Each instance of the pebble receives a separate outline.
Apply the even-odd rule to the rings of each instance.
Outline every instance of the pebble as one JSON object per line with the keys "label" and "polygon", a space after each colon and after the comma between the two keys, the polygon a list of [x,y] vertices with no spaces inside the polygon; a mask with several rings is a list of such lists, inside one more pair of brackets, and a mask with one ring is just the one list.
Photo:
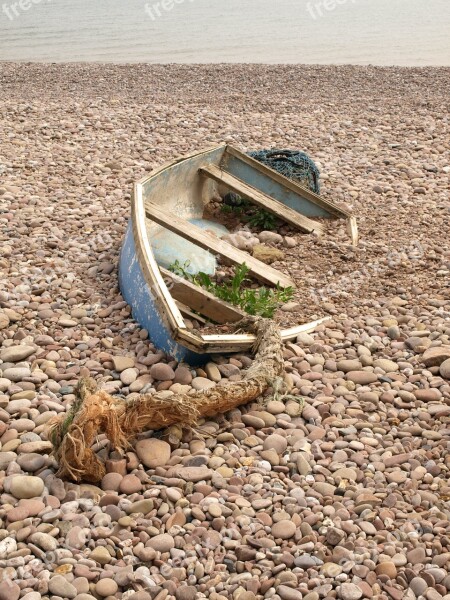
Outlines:
{"label": "pebble", "polygon": [[9,347],[0,350],[0,360],[6,363],[9,362],[18,362],[23,360],[27,358],[35,352],[35,347],[26,345],[18,345]]}
{"label": "pebble", "polygon": [[113,596],[117,593],[118,589],[118,585],[113,579],[109,578],[103,578],[98,581],[95,587],[95,591],[98,595],[102,597]]}
{"label": "pebble", "polygon": [[135,364],[135,359],[130,356],[113,356],[112,359],[114,370],[121,374],[125,370],[134,368]]}
{"label": "pebble", "polygon": [[97,546],[99,547],[94,548],[88,557],[93,561],[97,562],[102,565],[107,564],[111,562],[112,558],[110,554],[106,548],[101,546]]}
{"label": "pebble", "polygon": [[59,596],[63,598],[74,599],[77,595],[77,589],[68,581],[64,577],[59,575],[55,575],[55,576],[51,578],[48,584],[48,588],[51,593],[56,596]]}
{"label": "pebble", "polygon": [[149,546],[155,550],[163,553],[168,551],[174,548],[175,544],[174,540],[172,536],[168,534],[159,534],[152,538],[148,542]]}
{"label": "pebble", "polygon": [[44,490],[44,483],[42,479],[38,477],[22,475],[16,475],[12,480],[10,486],[10,490],[13,496],[18,499],[28,499],[40,496]]}
{"label": "pebble", "polygon": [[171,451],[170,445],[165,441],[154,438],[149,438],[138,441],[135,446],[135,449],[139,459],[146,467],[152,469],[166,465],[170,459]]}
{"label": "pebble", "polygon": [[26,378],[31,377],[31,370],[27,367],[11,367],[5,369],[2,374],[4,378],[9,380],[13,382],[19,382]]}
{"label": "pebble", "polygon": [[5,580],[0,582],[0,600],[18,600],[20,596],[20,587],[14,582],[10,580]]}
{"label": "pebble", "polygon": [[358,600],[363,597],[363,593],[361,589],[356,585],[352,583],[343,583],[339,589],[339,597],[343,600]]}
{"label": "pebble", "polygon": [[450,358],[447,359],[441,363],[440,368],[440,375],[445,379],[450,380]]}
{"label": "pebble", "polygon": [[173,380],[175,376],[175,372],[169,365],[162,363],[158,363],[151,366],[150,371],[150,375],[153,379],[161,381],[168,381]]}
{"label": "pebble", "polygon": [[295,533],[297,528],[295,524],[291,521],[286,520],[282,520],[275,523],[272,527],[272,534],[275,538],[279,538],[284,540],[293,537]]}

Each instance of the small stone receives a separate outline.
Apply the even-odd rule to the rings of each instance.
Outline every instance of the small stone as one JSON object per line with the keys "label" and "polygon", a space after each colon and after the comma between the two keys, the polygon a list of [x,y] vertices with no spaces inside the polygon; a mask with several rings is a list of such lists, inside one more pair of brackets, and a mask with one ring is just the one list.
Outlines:
{"label": "small stone", "polygon": [[9,580],[4,580],[0,582],[0,600],[18,600],[20,596],[21,589],[14,581],[7,579]]}
{"label": "small stone", "polygon": [[117,593],[118,589],[118,585],[113,579],[109,578],[103,578],[98,581],[95,587],[96,593],[102,597],[113,596]]}
{"label": "small stone", "polygon": [[169,381],[174,379],[175,373],[173,369],[168,365],[164,363],[157,363],[152,365],[150,369],[150,374],[153,379],[160,381]]}
{"label": "small stone", "polygon": [[265,423],[264,420],[256,416],[249,414],[246,414],[242,415],[242,421],[245,425],[253,428],[257,430],[261,429],[265,427]]}
{"label": "small stone", "polygon": [[182,585],[176,589],[175,594],[176,600],[195,600],[197,596],[197,590],[195,586],[190,586]]}
{"label": "small stone", "polygon": [[274,538],[279,538],[285,540],[290,538],[294,536],[297,528],[294,522],[286,520],[281,520],[273,525],[271,531]]}
{"label": "small stone", "polygon": [[388,562],[383,562],[378,564],[375,568],[375,571],[377,575],[385,575],[389,577],[389,579],[395,579],[397,575],[397,569],[393,562],[387,561]]}
{"label": "small stone", "polygon": [[356,585],[352,583],[342,583],[339,589],[339,597],[343,600],[358,600],[363,597],[363,593],[360,588]]}
{"label": "small stone", "polygon": [[418,389],[413,392],[416,398],[424,402],[431,402],[439,400],[442,398],[442,393],[436,388],[426,388],[422,389]]}
{"label": "small stone", "polygon": [[424,564],[426,560],[426,551],[424,547],[418,547],[413,549],[406,553],[406,557],[409,564],[410,562],[413,566],[417,564]]}
{"label": "small stone", "polygon": [[4,370],[3,373],[3,377],[10,380],[14,382],[19,382],[26,378],[31,376],[31,372],[29,368],[23,367],[12,367]]}
{"label": "small stone", "polygon": [[74,599],[78,592],[75,587],[70,583],[61,575],[56,575],[49,580],[48,587],[50,592],[54,595],[63,598]]}
{"label": "small stone", "polygon": [[66,544],[69,549],[81,550],[85,546],[87,539],[87,533],[85,529],[78,526],[74,526],[68,531],[66,538]]}
{"label": "small stone", "polygon": [[107,564],[111,562],[112,558],[110,554],[106,548],[102,546],[98,546],[90,553],[89,558],[102,565]]}
{"label": "small stone", "polygon": [[[40,593],[38,592],[28,592],[24,596],[23,595],[21,600],[41,600],[42,597]],[[8,598],[7,600],[13,600],[9,598]]]}
{"label": "small stone", "polygon": [[129,385],[136,381],[138,374],[138,373],[137,369],[133,368],[129,368],[127,369],[126,369],[120,373],[120,379],[124,385]]}
{"label": "small stone", "polygon": [[298,334],[296,339],[296,343],[303,346],[310,347],[311,345],[315,343],[315,340],[310,334],[303,332],[299,334]]}
{"label": "small stone", "polygon": [[29,537],[30,541],[34,544],[38,546],[47,552],[56,550],[58,548],[58,544],[57,540],[50,535],[46,533],[42,532],[36,532]]}
{"label": "small stone", "polygon": [[108,473],[102,478],[101,486],[102,490],[109,491],[118,491],[120,487],[120,484],[123,478],[122,474],[116,473]]}
{"label": "small stone", "polygon": [[13,462],[17,459],[17,455],[16,453],[11,451],[6,451],[8,452],[0,452],[0,470],[5,470],[8,466],[9,464]]}
{"label": "small stone", "polygon": [[336,546],[340,544],[343,540],[345,537],[345,533],[341,530],[335,527],[330,527],[327,531],[325,536],[328,543],[332,546]]}
{"label": "small stone", "polygon": [[286,585],[279,585],[276,590],[278,594],[282,600],[302,600],[303,596],[301,592],[294,588],[290,587]]}
{"label": "small stone", "polygon": [[440,375],[445,379],[446,379],[450,380],[450,358],[446,360],[440,365]]}
{"label": "small stone", "polygon": [[275,244],[280,243],[283,241],[283,237],[279,234],[273,231],[265,230],[258,234],[258,239],[263,243],[271,243]]}
{"label": "small stone", "polygon": [[234,470],[231,468],[224,465],[221,465],[216,471],[219,475],[225,479],[227,479],[231,478],[234,474]]}
{"label": "small stone", "polygon": [[342,360],[337,362],[337,370],[346,373],[354,371],[359,371],[362,367],[362,366],[361,362],[357,359],[349,359],[347,360]]}
{"label": "small stone", "polygon": [[305,476],[312,471],[312,467],[311,466],[305,457],[303,452],[300,452],[297,457],[296,463],[298,471],[300,475]]}
{"label": "small stone", "polygon": [[252,249],[253,257],[258,260],[267,264],[271,264],[276,261],[283,260],[285,256],[285,253],[277,248],[266,246],[262,244],[255,244]]}
{"label": "small stone", "polygon": [[19,501],[19,507],[25,507],[31,517],[36,516],[40,514],[44,510],[45,506],[44,501],[37,499],[24,499]]}
{"label": "small stone", "polygon": [[137,513],[141,513],[145,515],[151,511],[154,507],[154,503],[152,499],[145,499],[143,500],[139,500],[133,503],[126,508],[126,512],[129,514]]}
{"label": "small stone", "polygon": [[140,492],[142,488],[142,484],[140,479],[136,475],[128,474],[121,480],[119,487],[120,492],[129,495],[135,493]]}
{"label": "small stone", "polygon": [[317,482],[313,484],[313,489],[318,493],[323,496],[333,496],[336,492],[336,487],[332,485],[325,482]]}
{"label": "small stone", "polygon": [[147,468],[152,469],[166,465],[170,459],[171,453],[171,447],[167,442],[154,438],[149,438],[147,439],[139,440],[135,446],[136,453],[139,459]]}
{"label": "small stone", "polygon": [[28,499],[40,496],[44,490],[44,483],[42,479],[38,477],[22,475],[17,475],[12,478],[10,488],[11,494],[18,499]]}
{"label": "small stone", "polygon": [[2,330],[8,327],[10,323],[10,320],[6,313],[2,311],[0,311],[0,330]]}
{"label": "small stone", "polygon": [[355,469],[351,468],[344,467],[337,470],[333,473],[333,477],[335,480],[339,480],[344,479],[352,481],[356,481],[357,477],[357,472]]}
{"label": "small stone", "polygon": [[420,577],[414,577],[410,582],[409,586],[414,593],[416,597],[423,595],[426,590],[428,589],[428,585],[426,581]]}
{"label": "small stone", "polygon": [[29,472],[34,472],[42,468],[46,463],[46,458],[39,454],[35,453],[30,453],[26,454],[22,454],[18,457],[17,462],[22,469]]}
{"label": "small stone", "polygon": [[18,448],[18,453],[49,453],[53,450],[53,446],[51,442],[43,440],[38,441],[26,442],[21,444]]}
{"label": "small stone", "polygon": [[18,345],[14,346],[8,347],[0,350],[0,359],[4,362],[18,362],[26,359],[36,351],[33,346],[23,345]]}
{"label": "small stone", "polygon": [[174,470],[173,476],[178,477],[186,481],[195,483],[200,481],[212,479],[213,471],[204,465],[202,466],[194,467],[176,467]]}
{"label": "small stone", "polygon": [[375,373],[368,371],[358,371],[354,370],[356,371],[351,371],[346,374],[347,379],[357,384],[362,385],[366,385],[378,381],[378,377]]}
{"label": "small stone", "polygon": [[[426,367],[439,366],[446,360],[450,359],[450,346],[440,346],[436,347],[431,347],[425,351],[422,357],[422,361]],[[5,378],[9,375],[4,374]]]}
{"label": "small stone", "polygon": [[216,364],[212,362],[210,362],[205,365],[205,371],[208,377],[211,381],[218,382],[222,379],[222,376]]}
{"label": "small stone", "polygon": [[172,536],[164,533],[165,534],[160,534],[150,539],[147,543],[150,547],[157,551],[164,553],[169,551],[175,547],[175,543]]}
{"label": "small stone", "polygon": [[274,449],[279,455],[283,454],[286,450],[287,446],[287,442],[286,438],[280,435],[276,434],[272,434],[267,437],[264,441],[263,445],[263,449],[265,450]]}
{"label": "small stone", "polygon": [[28,510],[24,507],[19,506],[9,510],[6,515],[8,522],[12,523],[13,522],[17,521],[21,521],[25,519],[29,516],[29,514]]}
{"label": "small stone", "polygon": [[206,378],[198,376],[199,377],[195,377],[192,381],[191,384],[194,389],[198,391],[210,389],[214,387],[215,387],[216,383]]}
{"label": "small stone", "polygon": [[192,375],[190,369],[184,366],[180,365],[176,368],[175,372],[174,383],[178,383],[182,385],[190,385],[192,381]]}
{"label": "small stone", "polygon": [[373,362],[373,366],[376,367],[380,368],[382,370],[387,373],[392,372],[398,371],[399,370],[399,366],[394,361],[386,359],[378,359]]}
{"label": "small stone", "polygon": [[11,537],[6,537],[0,541],[0,559],[4,559],[8,557],[11,553],[16,552],[17,548],[17,543],[15,539]]}
{"label": "small stone", "polygon": [[134,368],[135,364],[135,361],[133,357],[119,356],[112,356],[112,361],[116,372],[120,373],[128,369]]}

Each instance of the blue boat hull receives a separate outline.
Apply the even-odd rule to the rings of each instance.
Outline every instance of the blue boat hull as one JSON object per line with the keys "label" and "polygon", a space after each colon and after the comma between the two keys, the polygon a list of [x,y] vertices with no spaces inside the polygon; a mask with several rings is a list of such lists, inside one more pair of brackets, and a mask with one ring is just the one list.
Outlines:
{"label": "blue boat hull", "polygon": [[139,262],[136,250],[131,220],[128,224],[120,256],[119,267],[119,284],[122,295],[127,303],[131,306],[133,318],[148,332],[150,340],[157,348],[162,350],[179,362],[185,362],[192,365],[198,365],[206,363],[209,358],[204,354],[198,354],[193,352],[175,341],[172,333],[164,322],[150,288],[146,281]]}

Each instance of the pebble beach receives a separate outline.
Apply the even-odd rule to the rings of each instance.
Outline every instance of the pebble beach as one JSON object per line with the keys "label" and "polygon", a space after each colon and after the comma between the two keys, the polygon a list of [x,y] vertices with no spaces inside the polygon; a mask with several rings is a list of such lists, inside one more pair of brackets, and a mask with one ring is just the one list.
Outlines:
{"label": "pebble beach", "polygon": [[[332,600],[450,600],[450,203],[449,68],[217,65],[0,64],[0,600],[114,600]],[[319,164],[323,196],[351,209],[359,221],[360,244],[354,249],[341,222],[331,221],[323,238],[292,233],[273,242],[285,256],[275,264],[294,278],[298,287],[288,312],[301,322],[325,316],[331,319],[283,348],[289,399],[265,398],[187,429],[177,449],[148,431],[122,456],[100,435],[94,447],[108,469],[99,485],[70,483],[57,477],[46,425],[73,405],[78,378],[92,376],[107,392],[128,398],[158,390],[170,394],[205,389],[240,379],[252,355],[219,356],[195,370],[158,351],[133,318],[118,289],[117,263],[129,212],[131,183],[168,160],[225,141],[245,150],[276,147],[302,149]]]}

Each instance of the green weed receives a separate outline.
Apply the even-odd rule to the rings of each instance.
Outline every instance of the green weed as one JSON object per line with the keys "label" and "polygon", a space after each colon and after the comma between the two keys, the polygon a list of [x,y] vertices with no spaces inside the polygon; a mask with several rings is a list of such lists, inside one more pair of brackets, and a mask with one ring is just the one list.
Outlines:
{"label": "green weed", "polygon": [[278,284],[275,289],[262,287],[255,289],[244,286],[251,281],[247,277],[250,269],[245,263],[235,266],[233,277],[227,281],[220,284],[212,280],[210,276],[202,272],[193,275],[187,272],[190,263],[187,261],[183,264],[176,260],[169,268],[169,270],[211,293],[220,299],[241,308],[250,315],[257,315],[268,318],[272,318],[277,308],[282,304],[291,300],[293,296],[293,287],[282,288]]}
{"label": "green weed", "polygon": [[244,221],[256,229],[265,230],[275,230],[278,226],[278,219],[271,213],[254,205],[249,199],[240,197],[235,194],[228,194],[225,198],[231,196],[230,200],[222,202],[220,209],[223,214],[233,214],[239,217],[243,217]]}

